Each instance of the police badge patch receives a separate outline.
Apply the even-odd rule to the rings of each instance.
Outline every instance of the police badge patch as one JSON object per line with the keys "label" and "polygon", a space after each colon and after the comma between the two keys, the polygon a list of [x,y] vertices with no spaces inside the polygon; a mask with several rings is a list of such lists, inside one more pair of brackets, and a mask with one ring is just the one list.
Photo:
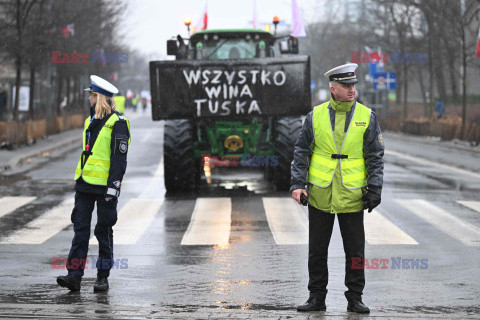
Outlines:
{"label": "police badge patch", "polygon": [[119,145],[119,150],[121,153],[125,153],[127,150],[128,146],[127,141],[124,140],[120,140]]}
{"label": "police badge patch", "polygon": [[382,135],[381,132],[378,136],[378,140],[381,146],[383,147],[384,145],[383,133]]}

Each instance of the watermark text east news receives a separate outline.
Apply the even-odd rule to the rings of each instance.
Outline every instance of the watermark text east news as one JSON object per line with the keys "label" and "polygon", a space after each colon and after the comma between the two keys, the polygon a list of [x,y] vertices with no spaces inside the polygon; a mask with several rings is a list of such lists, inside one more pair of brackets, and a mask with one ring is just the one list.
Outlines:
{"label": "watermark text east news", "polygon": [[418,259],[404,258],[400,257],[382,258],[363,259],[360,257],[351,257],[352,263],[351,269],[356,269],[428,269],[428,258]]}
{"label": "watermark text east news", "polygon": [[90,53],[86,52],[76,52],[70,53],[58,51],[51,51],[51,63],[89,63],[89,58],[91,58],[90,64],[91,63],[105,64],[110,63],[128,63],[128,52],[123,52],[117,53],[115,52],[107,53],[99,51],[94,51]]}

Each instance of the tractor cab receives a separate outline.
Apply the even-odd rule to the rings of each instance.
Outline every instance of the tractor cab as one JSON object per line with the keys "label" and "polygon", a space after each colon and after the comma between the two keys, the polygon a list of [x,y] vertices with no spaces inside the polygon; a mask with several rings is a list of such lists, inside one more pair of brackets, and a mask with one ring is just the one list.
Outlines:
{"label": "tractor cab", "polygon": [[264,31],[252,29],[246,29],[242,30],[206,30],[195,33],[191,36],[190,43],[190,47],[193,53],[194,59],[201,60],[218,60],[245,59],[273,57],[274,53],[272,49],[273,37],[270,33]]}
{"label": "tractor cab", "polygon": [[259,29],[215,29],[213,30],[205,30],[199,31],[191,35],[190,39],[184,39],[180,35],[175,39],[167,40],[167,55],[176,55],[176,60],[229,60],[278,57],[284,54],[298,54],[298,39],[287,36],[276,37],[270,33]]}

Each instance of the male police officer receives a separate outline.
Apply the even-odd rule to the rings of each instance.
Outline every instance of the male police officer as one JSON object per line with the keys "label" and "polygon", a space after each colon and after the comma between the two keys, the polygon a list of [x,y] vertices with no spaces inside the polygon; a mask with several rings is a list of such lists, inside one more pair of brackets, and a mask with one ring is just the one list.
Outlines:
{"label": "male police officer", "polygon": [[382,135],[374,111],[355,101],[356,64],[350,63],[335,68],[325,73],[329,80],[331,94],[330,101],[317,106],[307,116],[296,144],[294,158],[291,169],[292,176],[291,185],[292,197],[301,204],[301,194],[307,195],[305,187],[308,182],[309,222],[309,285],[310,297],[304,305],[298,306],[297,311],[313,311],[326,310],[325,300],[327,292],[328,274],[327,264],[328,248],[336,214],[339,222],[346,257],[345,284],[348,289],[345,293],[348,303],[347,310],[360,313],[370,313],[369,308],[364,305],[361,298],[365,283],[364,268],[352,269],[352,258],[363,260],[365,243],[363,210],[368,208],[368,212],[380,204],[383,179],[383,159],[384,149]]}
{"label": "male police officer", "polygon": [[73,291],[79,291],[82,278],[86,267],[92,212],[96,203],[98,217],[94,232],[99,244],[99,257],[96,261],[97,277],[94,287],[95,292],[106,291],[109,287],[107,278],[114,263],[113,258],[113,227],[117,220],[117,205],[121,184],[127,165],[127,153],[130,140],[130,126],[128,120],[113,108],[112,99],[113,95],[118,92],[117,88],[107,81],[97,76],[91,75],[91,86],[84,91],[89,92],[90,110],[90,116],[85,121],[83,136],[83,150],[75,172],[75,206],[72,212],[71,217],[75,233],[68,258],[68,275],[57,277],[57,284]]}

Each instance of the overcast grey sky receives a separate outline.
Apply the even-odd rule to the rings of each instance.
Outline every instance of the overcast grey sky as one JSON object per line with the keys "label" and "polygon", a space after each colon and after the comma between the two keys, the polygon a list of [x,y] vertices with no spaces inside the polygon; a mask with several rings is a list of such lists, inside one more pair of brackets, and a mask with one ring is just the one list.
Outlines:
{"label": "overcast grey sky", "polygon": [[[122,27],[122,33],[126,44],[135,49],[152,57],[161,58],[166,52],[166,40],[179,34],[187,37],[187,30],[183,23],[183,17],[187,15],[192,16],[192,27],[200,18],[205,6],[206,0],[123,0],[127,5],[128,9]],[[253,0],[208,0],[208,28],[248,28],[252,26],[253,14]],[[291,0],[257,0],[257,6],[258,18],[260,25],[271,22],[274,15],[278,16],[288,24],[291,20]],[[318,21],[325,18],[324,4],[327,0],[296,0],[302,13],[305,25],[313,21]]]}

